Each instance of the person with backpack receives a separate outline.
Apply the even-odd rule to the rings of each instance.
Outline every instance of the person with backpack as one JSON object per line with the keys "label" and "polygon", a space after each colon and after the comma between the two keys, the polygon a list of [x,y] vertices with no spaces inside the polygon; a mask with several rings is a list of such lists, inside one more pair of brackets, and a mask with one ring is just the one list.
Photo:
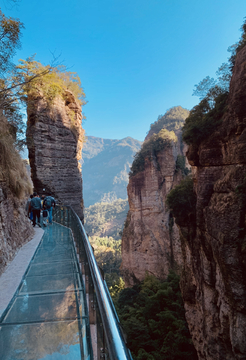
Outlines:
{"label": "person with backpack", "polygon": [[30,210],[32,211],[33,215],[33,226],[34,228],[36,224],[36,220],[37,218],[37,223],[39,227],[41,227],[40,220],[41,201],[41,200],[36,192],[33,193],[33,198],[31,199],[30,206]]}
{"label": "person with backpack", "polygon": [[55,200],[51,195],[47,195],[49,196],[46,196],[43,202],[43,208],[47,210],[48,212],[48,218],[49,224],[52,224],[52,208],[55,207]]}
{"label": "person with backpack", "polygon": [[48,221],[48,212],[46,208],[45,210],[43,203],[44,203],[45,195],[41,195],[41,203],[42,207],[41,214],[43,220],[42,222],[43,226],[45,226],[46,228]]}

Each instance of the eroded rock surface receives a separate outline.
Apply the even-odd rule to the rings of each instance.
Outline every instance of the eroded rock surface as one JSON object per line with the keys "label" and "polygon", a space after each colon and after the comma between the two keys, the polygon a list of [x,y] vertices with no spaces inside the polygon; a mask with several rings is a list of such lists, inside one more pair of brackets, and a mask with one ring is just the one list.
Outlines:
{"label": "eroded rock surface", "polygon": [[82,118],[81,107],[76,101],[74,96],[71,92],[67,90],[63,98],[57,97],[52,105],[48,106],[45,100],[41,95],[35,99],[29,98],[27,111],[28,115],[27,132],[28,147],[31,170],[31,175],[35,190],[41,195],[45,188],[45,193],[49,192],[62,204],[67,204],[72,206],[80,218],[83,220],[83,207],[81,167],[79,161],[81,158],[81,152],[83,144],[84,132],[81,125]]}
{"label": "eroded rock surface", "polygon": [[[27,191],[29,186],[31,192],[31,185],[28,184],[28,176],[26,172],[24,164],[21,164],[22,161],[19,155],[15,150],[8,142],[11,139],[8,139],[9,134],[7,129],[8,125],[6,120],[0,110],[0,275],[4,270],[8,263],[13,259],[20,247],[30,240],[34,233],[33,229],[25,211],[25,205],[27,200],[25,197],[25,191]],[[15,190],[20,189],[20,183],[22,183],[23,194],[18,198],[11,187],[15,187]],[[9,174],[11,171],[11,179],[10,181]],[[15,166],[17,161],[19,166]]]}
{"label": "eroded rock surface", "polygon": [[26,200],[17,200],[5,185],[1,184],[0,189],[0,275],[4,270],[6,266],[14,257],[19,249],[33,237],[34,231],[32,226],[26,215],[25,206]]}
{"label": "eroded rock surface", "polygon": [[226,112],[220,128],[201,144],[198,150],[191,146],[187,154],[190,164],[196,167],[195,185],[197,196],[195,236],[187,227],[181,226],[181,234],[184,268],[182,273],[181,288],[185,305],[187,322],[200,359],[212,360],[217,359],[246,359],[246,224],[246,126],[246,49],[245,47],[238,53],[232,77]]}

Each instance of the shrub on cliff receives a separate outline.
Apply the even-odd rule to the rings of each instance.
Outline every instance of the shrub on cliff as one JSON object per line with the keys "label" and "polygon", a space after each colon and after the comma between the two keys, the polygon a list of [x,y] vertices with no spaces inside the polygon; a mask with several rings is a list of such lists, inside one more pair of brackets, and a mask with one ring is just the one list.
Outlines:
{"label": "shrub on cliff", "polygon": [[185,156],[181,155],[178,155],[177,158],[176,163],[175,172],[181,171],[182,175],[187,176],[190,172],[190,171],[185,165]]}
{"label": "shrub on cliff", "polygon": [[167,112],[163,115],[158,116],[158,117],[157,121],[152,124],[151,123],[150,131],[156,133],[157,135],[159,131],[164,128],[169,131],[176,130],[180,129],[183,125],[184,124],[184,120],[188,117],[189,113],[189,110],[185,109],[180,106],[175,106],[177,107],[173,107],[166,111]]}
{"label": "shrub on cliff", "polygon": [[131,167],[129,174],[130,178],[131,177],[135,175],[139,172],[144,170],[145,163],[145,159],[147,158],[151,161],[152,156],[156,156],[158,152],[168,147],[171,147],[173,143],[177,143],[177,138],[174,132],[173,131],[169,131],[165,129],[163,129],[157,134],[152,135],[150,139],[144,142],[139,152],[134,156],[134,160]]}
{"label": "shrub on cliff", "polygon": [[193,189],[193,180],[190,176],[186,176],[175,188],[171,190],[167,196],[166,201],[168,208],[172,211],[172,215],[174,216],[176,221],[178,225],[186,225],[195,222],[196,204],[196,195]]}
{"label": "shrub on cliff", "polygon": [[179,277],[171,271],[166,281],[162,282],[151,275],[146,275],[145,280],[132,288],[127,288],[121,291],[116,302],[116,306],[122,326],[127,335],[127,342],[134,359],[139,360],[160,360],[164,359],[173,360],[180,360],[197,359],[197,355],[191,340],[184,314],[185,313],[179,286]]}
{"label": "shrub on cliff", "polygon": [[198,96],[201,100],[199,104],[192,109],[189,116],[186,120],[183,129],[183,139],[187,144],[192,145],[199,146],[202,141],[206,139],[209,135],[215,131],[221,123],[223,115],[226,110],[226,101],[228,96],[229,88],[232,72],[238,52],[246,45],[246,19],[241,28],[242,33],[241,37],[237,43],[229,47],[228,51],[232,53],[228,63],[224,63],[221,65],[216,73],[217,78],[215,79],[208,76],[201,81],[198,85],[195,85],[195,89],[193,95]]}
{"label": "shrub on cliff", "polygon": [[21,198],[28,194],[32,193],[32,187],[29,179],[27,173],[24,163],[21,158],[18,152],[14,146],[14,139],[9,130],[9,126],[4,116],[0,113],[0,181],[6,184],[13,194],[19,198]]}
{"label": "shrub on cliff", "polygon": [[[60,65],[56,67],[46,66],[42,65],[39,61],[35,61],[33,57],[32,57],[25,60],[20,60],[20,63],[17,67],[18,71],[18,75],[17,75],[19,82],[27,83],[22,86],[23,95],[23,99],[28,95],[34,98],[40,96],[40,92],[44,97],[48,104],[53,102],[54,99],[58,96],[64,97],[65,90],[70,90],[74,95],[76,99],[80,104],[85,104],[84,100],[85,96],[81,83],[79,76],[74,72],[67,72],[65,66]],[[39,74],[43,74],[43,76],[38,76]],[[33,79],[31,82],[28,80]]]}
{"label": "shrub on cliff", "polygon": [[202,141],[204,140],[216,130],[221,123],[223,115],[226,109],[226,103],[228,92],[223,92],[223,90],[218,87],[213,87],[204,99],[190,111],[190,115],[186,120],[183,129],[183,140],[189,145],[194,145],[199,146]]}
{"label": "shrub on cliff", "polygon": [[232,52],[231,53],[231,56],[229,60],[230,65],[232,70],[235,64],[236,56],[241,49],[246,45],[246,20],[245,20],[241,27],[241,36],[238,42],[230,47],[229,47],[228,51]]}

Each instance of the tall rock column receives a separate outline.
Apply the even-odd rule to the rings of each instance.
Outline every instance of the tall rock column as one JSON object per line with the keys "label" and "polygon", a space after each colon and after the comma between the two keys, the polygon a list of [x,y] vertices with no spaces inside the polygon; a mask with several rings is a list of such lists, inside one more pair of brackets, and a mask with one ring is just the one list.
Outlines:
{"label": "tall rock column", "polygon": [[144,170],[130,177],[128,187],[128,192],[129,210],[123,231],[122,242],[122,258],[121,271],[127,286],[131,286],[145,278],[146,272],[152,274],[161,279],[166,279],[170,268],[178,269],[182,262],[181,246],[179,232],[178,228],[165,205],[165,200],[167,195],[172,188],[182,180],[182,172],[176,168],[177,155],[183,156],[184,146],[181,141],[181,131],[177,129],[176,133],[178,141],[170,146],[162,149],[150,157],[145,158]]}
{"label": "tall rock column", "polygon": [[77,102],[72,92],[67,89],[62,97],[58,96],[49,107],[42,94],[34,97],[28,96],[27,107],[28,120],[27,125],[27,138],[31,171],[31,175],[35,190],[40,194],[47,193],[51,193],[60,203],[71,205],[83,222],[82,174],[79,161],[81,158],[81,152],[83,144],[84,132],[81,125],[82,117],[81,107]]}

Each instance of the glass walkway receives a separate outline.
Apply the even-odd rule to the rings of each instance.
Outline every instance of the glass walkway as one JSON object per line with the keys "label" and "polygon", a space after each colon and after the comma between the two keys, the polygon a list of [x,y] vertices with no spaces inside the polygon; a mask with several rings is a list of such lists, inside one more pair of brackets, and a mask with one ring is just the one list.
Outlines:
{"label": "glass walkway", "polygon": [[75,252],[71,230],[61,225],[54,223],[46,229],[44,235],[26,272],[22,282],[2,318],[0,324],[0,360],[63,360],[92,359],[91,352],[88,315],[81,275],[79,271],[77,256]]}

